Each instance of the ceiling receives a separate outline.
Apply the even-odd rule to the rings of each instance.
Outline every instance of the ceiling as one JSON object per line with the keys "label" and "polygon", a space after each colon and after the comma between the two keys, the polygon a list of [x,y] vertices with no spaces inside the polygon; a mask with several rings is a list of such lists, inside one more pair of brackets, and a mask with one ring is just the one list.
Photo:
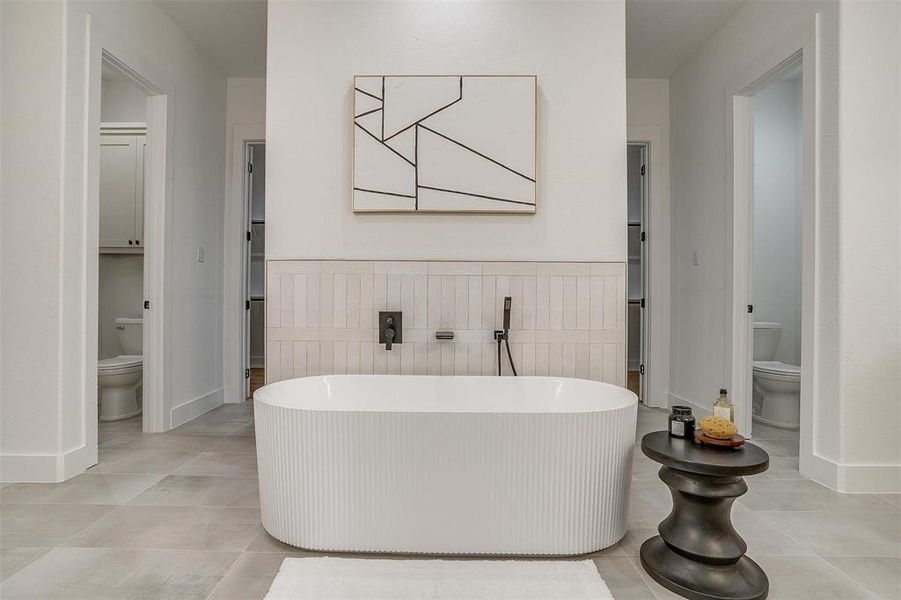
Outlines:
{"label": "ceiling", "polygon": [[266,0],[155,0],[156,4],[182,29],[201,51],[217,64],[230,77],[266,77],[266,49],[267,9]]}
{"label": "ceiling", "polygon": [[[746,0],[626,0],[626,27],[627,73],[629,78],[669,78],[676,69],[689,58],[727,21],[745,4]],[[190,39],[230,77],[266,77],[266,0],[155,0],[156,4],[187,34]]]}
{"label": "ceiling", "polygon": [[744,5],[747,0],[626,0],[626,35],[627,77],[632,78],[668,78]]}

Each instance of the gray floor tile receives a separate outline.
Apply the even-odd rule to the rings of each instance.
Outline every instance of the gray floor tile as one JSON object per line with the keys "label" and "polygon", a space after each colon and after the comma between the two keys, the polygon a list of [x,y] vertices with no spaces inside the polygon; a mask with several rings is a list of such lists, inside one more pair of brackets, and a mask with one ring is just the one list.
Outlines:
{"label": "gray floor tile", "polygon": [[168,474],[174,471],[191,459],[197,457],[199,453],[191,452],[165,451],[105,450],[101,450],[98,463],[87,472],[96,473],[141,473]]}
{"label": "gray floor tile", "polygon": [[654,482],[632,481],[629,509],[629,529],[640,529],[655,528],[670,513],[672,506],[672,499],[667,487],[660,481]]}
{"label": "gray floor tile", "polygon": [[234,506],[248,507],[259,506],[258,480],[254,478],[242,477],[169,475],[133,499],[129,504],[135,505],[182,506],[217,506],[221,507]]}
{"label": "gray floor tile", "polygon": [[107,505],[124,504],[160,480],[164,476],[157,474],[106,474],[87,472],[59,484],[30,483],[19,483],[0,490],[0,503],[83,504],[100,504]]}
{"label": "gray floor tile", "polygon": [[243,435],[233,435],[229,436],[216,436],[215,441],[208,450],[215,452],[244,453],[256,453],[256,442],[255,437]]}
{"label": "gray floor tile", "polygon": [[311,554],[310,552],[281,542],[270,536],[261,526],[250,544],[246,548],[245,552],[270,552],[296,555],[303,554]]}
{"label": "gray floor tile", "polygon": [[659,534],[656,528],[643,528],[641,529],[630,529],[622,540],[617,545],[624,555],[629,556],[637,556],[639,552],[641,544],[646,540]]}
{"label": "gray floor tile", "polygon": [[732,513],[733,525],[737,532],[746,542],[748,546],[747,553],[751,556],[763,555],[782,556],[802,556],[814,554],[811,550],[795,541],[779,528],[768,522],[755,513],[745,510],[741,511],[737,510]]}
{"label": "gray floor tile", "polygon": [[628,557],[611,556],[598,558],[594,560],[600,574],[614,596],[618,600],[654,600],[654,595]]}
{"label": "gray floor tile", "polygon": [[863,512],[796,512],[761,512],[756,515],[781,530],[794,540],[812,550],[820,556],[860,556],[901,558],[901,520],[896,512],[867,513]]}
{"label": "gray floor tile", "polygon": [[764,449],[772,456],[779,457],[798,457],[799,453],[799,448],[796,440],[770,439],[759,440],[755,439],[752,442]]}
{"label": "gray floor tile", "polygon": [[238,476],[257,477],[257,459],[256,454],[239,453],[205,452],[191,460],[175,471],[175,474],[184,475]]}
{"label": "gray floor tile", "polygon": [[885,600],[896,600],[901,597],[901,559],[897,558],[862,557],[831,557],[826,560],[841,571],[869,590]]}
{"label": "gray floor tile", "polygon": [[753,440],[786,440],[798,443],[799,439],[799,431],[775,427],[754,421],[752,424],[752,436]]}
{"label": "gray floor tile", "polygon": [[244,553],[239,557],[216,587],[209,600],[243,600],[261,598],[265,596],[279,570],[284,559],[295,555],[284,553],[265,553]]}
{"label": "gray floor tile", "polygon": [[184,435],[168,433],[160,434],[146,434],[134,436],[121,436],[101,445],[101,454],[108,450],[129,450],[139,452],[158,451],[199,453],[209,450],[216,441],[217,437],[200,435]]}
{"label": "gray floor tile", "polygon": [[6,580],[13,575],[48,552],[51,548],[0,548],[0,581]]}
{"label": "gray floor tile", "polygon": [[775,557],[753,557],[768,576],[770,583],[770,598],[790,600],[847,600],[870,599],[875,597],[871,592],[819,557]]}
{"label": "gray floor tile", "polygon": [[748,493],[740,497],[737,502],[753,511],[878,511],[891,509],[887,503],[871,495],[840,494],[809,480],[770,480],[761,475],[747,478],[749,489]]}
{"label": "gray floor tile", "polygon": [[205,599],[239,555],[234,552],[188,552],[184,551],[56,548],[0,585],[0,595],[4,600],[27,599],[105,600],[158,599],[174,600]]}
{"label": "gray floor tile", "polygon": [[245,549],[260,529],[259,510],[251,508],[228,508],[149,506],[128,506],[119,507],[65,543],[66,547],[170,549],[199,549],[241,551]]}
{"label": "gray floor tile", "polygon": [[[770,456],[769,469],[759,478],[770,480],[802,480],[806,479],[799,473],[799,462],[797,457],[790,457]],[[757,479],[753,478],[749,481],[753,482]]]}
{"label": "gray floor tile", "polygon": [[0,547],[46,547],[59,545],[69,538],[98,520],[115,508],[111,506],[89,505],[46,505],[24,504],[5,504],[0,507]]}
{"label": "gray floor tile", "polygon": [[901,494],[881,494],[876,497],[896,507],[897,508],[901,509]]}

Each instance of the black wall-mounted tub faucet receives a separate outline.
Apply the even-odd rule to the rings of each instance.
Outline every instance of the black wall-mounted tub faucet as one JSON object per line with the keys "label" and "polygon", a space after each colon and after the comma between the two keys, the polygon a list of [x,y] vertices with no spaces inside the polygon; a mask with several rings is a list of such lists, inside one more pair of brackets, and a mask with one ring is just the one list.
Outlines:
{"label": "black wall-mounted tub faucet", "polygon": [[402,311],[379,311],[379,344],[385,344],[387,351],[391,351],[393,344],[402,343]]}

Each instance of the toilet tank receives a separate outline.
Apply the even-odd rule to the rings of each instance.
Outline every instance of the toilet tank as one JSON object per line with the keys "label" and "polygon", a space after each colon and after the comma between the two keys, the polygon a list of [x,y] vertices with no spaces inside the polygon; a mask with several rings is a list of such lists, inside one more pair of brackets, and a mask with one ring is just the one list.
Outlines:
{"label": "toilet tank", "polygon": [[753,361],[771,361],[775,359],[783,327],[782,323],[766,322],[754,322],[753,329]]}
{"label": "toilet tank", "polygon": [[124,355],[142,355],[143,349],[143,341],[142,337],[143,323],[142,319],[138,318],[124,318],[120,317],[115,319],[116,332]]}

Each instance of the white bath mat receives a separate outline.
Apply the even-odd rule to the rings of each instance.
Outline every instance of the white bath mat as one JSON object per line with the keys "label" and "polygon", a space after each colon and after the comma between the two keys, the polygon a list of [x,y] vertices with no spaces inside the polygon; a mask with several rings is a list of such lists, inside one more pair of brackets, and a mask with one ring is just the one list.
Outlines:
{"label": "white bath mat", "polygon": [[613,596],[601,577],[593,561],[456,560],[352,559],[320,557],[317,558],[285,558],[265,600],[578,600],[612,600]]}

